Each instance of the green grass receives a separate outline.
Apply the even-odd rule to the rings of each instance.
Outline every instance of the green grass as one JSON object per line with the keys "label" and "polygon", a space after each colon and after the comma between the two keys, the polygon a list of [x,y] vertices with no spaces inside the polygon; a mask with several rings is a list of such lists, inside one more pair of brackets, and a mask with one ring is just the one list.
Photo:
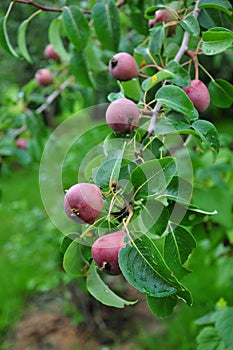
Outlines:
{"label": "green grass", "polygon": [[38,181],[38,171],[36,167],[31,167],[18,170],[7,176],[0,177],[1,183],[2,197],[0,207],[0,220],[1,224],[0,247],[0,279],[1,283],[0,292],[0,334],[4,335],[4,332],[18,320],[25,308],[25,300],[35,292],[49,290],[58,285],[61,277],[60,266],[59,245],[60,237],[59,233],[49,220],[44,212],[40,197]]}

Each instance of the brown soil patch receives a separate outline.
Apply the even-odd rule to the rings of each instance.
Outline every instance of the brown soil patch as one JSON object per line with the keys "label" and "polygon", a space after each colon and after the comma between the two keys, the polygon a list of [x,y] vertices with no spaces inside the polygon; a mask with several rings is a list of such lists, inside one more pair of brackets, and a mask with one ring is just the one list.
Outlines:
{"label": "brown soil patch", "polygon": [[124,295],[125,298],[130,295],[128,299],[133,300],[137,299],[140,301],[136,305],[127,307],[123,309],[110,308],[102,305],[89,296],[84,295],[81,291],[72,285],[70,289],[73,302],[84,316],[84,321],[75,326],[72,324],[72,320],[64,314],[63,304],[59,298],[52,299],[33,302],[33,304],[16,326],[14,334],[11,340],[11,345],[7,348],[10,350],[93,350],[101,350],[105,345],[107,349],[122,350],[131,350],[140,349],[137,344],[137,331],[153,334],[160,333],[164,331],[160,321],[156,317],[152,315],[146,303],[144,296],[131,287],[127,287],[127,295]]}

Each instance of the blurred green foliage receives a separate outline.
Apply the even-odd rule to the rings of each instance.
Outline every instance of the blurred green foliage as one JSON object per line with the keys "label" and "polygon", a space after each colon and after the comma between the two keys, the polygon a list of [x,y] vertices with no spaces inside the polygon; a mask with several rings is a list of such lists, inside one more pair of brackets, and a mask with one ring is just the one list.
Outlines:
{"label": "blurred green foliage", "polygon": [[0,278],[1,282],[0,295],[0,335],[4,336],[4,330],[13,326],[23,312],[25,307],[25,300],[37,292],[43,292],[51,290],[58,286],[61,282],[62,278],[61,265],[61,258],[59,252],[60,235],[44,212],[40,197],[37,166],[33,167],[27,168],[16,171],[7,176],[1,176],[1,187],[2,191],[0,209],[1,234],[0,239]]}

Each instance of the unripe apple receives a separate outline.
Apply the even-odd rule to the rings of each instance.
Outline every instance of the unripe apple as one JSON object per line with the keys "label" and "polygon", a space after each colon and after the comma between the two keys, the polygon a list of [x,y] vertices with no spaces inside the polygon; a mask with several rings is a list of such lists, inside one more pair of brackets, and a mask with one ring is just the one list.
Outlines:
{"label": "unripe apple", "polygon": [[121,98],[112,102],[107,109],[106,114],[106,121],[110,128],[116,132],[117,133],[130,133],[137,125],[139,120],[140,112],[137,106],[134,102],[130,100],[125,98]]}
{"label": "unripe apple", "polygon": [[125,52],[119,52],[112,57],[109,63],[109,70],[113,77],[118,80],[121,81],[127,81],[132,79],[138,76],[139,72],[138,66],[133,56]]}
{"label": "unripe apple", "polygon": [[195,107],[200,113],[205,111],[208,107],[210,103],[210,95],[208,89],[205,84],[201,81],[197,79],[193,80],[192,80],[190,85],[185,87],[183,87],[183,89],[193,103]]}
{"label": "unripe apple", "polygon": [[53,81],[52,75],[50,71],[48,69],[42,68],[44,69],[40,69],[36,72],[35,77],[36,81],[42,86],[46,86],[50,85]]}
{"label": "unripe apple", "polygon": [[80,183],[72,186],[66,193],[64,199],[64,208],[65,212],[69,218],[76,222],[83,224],[85,223],[92,224],[95,220],[100,214],[102,210],[103,202],[102,195],[99,187],[94,184],[84,183]]}
{"label": "unripe apple", "polygon": [[116,232],[110,233],[100,237],[95,241],[92,247],[92,256],[97,266],[104,272],[111,275],[117,275],[121,273],[120,267],[119,266],[118,257],[120,249],[126,245],[124,241],[126,235],[124,231],[118,231]]}
{"label": "unripe apple", "polygon": [[[177,20],[175,13],[173,11],[166,9],[162,9],[164,10],[159,10],[155,11],[155,18],[150,20],[149,21],[149,28],[152,28],[154,25],[155,24],[159,22],[164,22],[166,23],[171,22]],[[175,29],[176,26],[174,25],[170,26],[169,25],[168,34],[170,36],[174,33]]]}
{"label": "unripe apple", "polygon": [[44,52],[44,56],[49,59],[58,60],[60,60],[60,57],[54,49],[52,45],[53,44],[48,44],[45,48]]}
{"label": "unripe apple", "polygon": [[15,143],[18,148],[26,150],[27,148],[27,139],[23,138],[18,138]]}

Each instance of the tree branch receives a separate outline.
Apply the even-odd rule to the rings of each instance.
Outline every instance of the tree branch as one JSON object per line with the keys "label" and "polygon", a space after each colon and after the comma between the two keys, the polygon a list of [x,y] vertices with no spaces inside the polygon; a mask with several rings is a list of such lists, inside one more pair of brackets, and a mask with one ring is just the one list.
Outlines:
{"label": "tree branch", "polygon": [[[49,95],[44,103],[38,107],[35,111],[38,114],[40,114],[45,111],[48,106],[59,96],[59,94],[71,84],[73,80],[73,77],[71,77],[62,84],[54,91]],[[28,129],[26,125],[22,125],[21,127],[13,132],[12,133],[13,137],[17,137]],[[31,110],[27,109],[26,112],[27,114],[31,114],[32,112]]]}
{"label": "tree branch", "polygon": [[[63,12],[63,8],[53,8],[42,5],[30,0],[11,0],[12,3],[20,3],[30,5],[35,7],[44,11],[55,12]],[[119,8],[126,4],[127,1],[125,0],[121,0],[123,1],[120,1],[115,5]],[[81,11],[85,14],[91,14],[92,12],[88,10],[83,10]]]}
{"label": "tree branch", "polygon": [[120,1],[115,5],[119,8],[126,4],[127,2],[127,0],[123,0],[121,1]]}
{"label": "tree branch", "polygon": [[[147,133],[145,138],[147,138],[151,136],[154,131],[154,127],[161,108],[163,103],[157,102],[153,110],[152,118],[151,118]],[[189,33],[185,31],[181,45],[174,59],[177,63],[179,62],[185,53],[187,51],[190,38],[190,34]],[[196,0],[195,6],[194,8],[193,15],[197,18],[199,14],[199,10],[198,8],[200,0]],[[165,80],[163,85],[166,85],[168,81],[166,80]]]}
{"label": "tree branch", "polygon": [[73,79],[73,77],[71,77],[63,83],[54,91],[49,95],[44,103],[35,110],[35,111],[37,114],[41,114],[55,99],[59,96],[61,92],[67,88],[71,83]]}
{"label": "tree branch", "polygon": [[13,132],[12,131],[12,136],[15,138],[20,135],[27,130],[27,129],[26,125],[22,125],[21,127]]}
{"label": "tree branch", "polygon": [[60,8],[53,8],[42,5],[30,0],[11,0],[14,4],[14,2],[30,5],[35,7],[44,11],[57,12],[61,12],[64,10]]}

